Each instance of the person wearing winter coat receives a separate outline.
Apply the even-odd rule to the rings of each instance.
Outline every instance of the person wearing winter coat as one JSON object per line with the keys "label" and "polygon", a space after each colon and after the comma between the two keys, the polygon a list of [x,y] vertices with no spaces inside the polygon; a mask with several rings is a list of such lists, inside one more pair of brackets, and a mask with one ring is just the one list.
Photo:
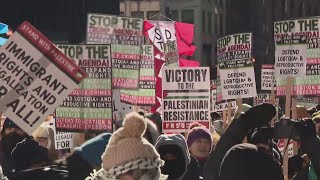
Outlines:
{"label": "person wearing winter coat", "polygon": [[160,135],[156,144],[156,148],[160,155],[161,159],[165,160],[165,163],[161,170],[162,173],[168,175],[168,180],[195,180],[199,179],[201,174],[199,164],[196,159],[190,153],[185,139],[183,135],[179,134],[174,134],[172,135]]}
{"label": "person wearing winter coat", "polygon": [[236,116],[220,139],[211,153],[204,167],[204,180],[257,180],[283,180],[281,168],[278,163],[276,163],[270,155],[262,151],[256,146],[252,144],[241,144],[244,138],[249,132],[251,130],[266,124],[276,115],[276,111],[273,105],[269,104],[262,104],[249,109],[249,110]]}
{"label": "person wearing winter coat", "polygon": [[57,166],[49,166],[50,164],[48,153],[48,149],[42,146],[30,137],[25,139],[17,144],[13,150],[11,154],[13,160],[15,164],[15,168],[13,172],[9,178],[11,180],[44,180],[42,179],[51,180],[67,180],[68,176],[68,172],[64,169]]}
{"label": "person wearing winter coat", "polygon": [[143,136],[146,130],[147,125],[144,117],[135,112],[127,114],[123,122],[123,126],[113,133],[102,157],[102,167],[99,171],[95,171],[85,180],[159,180],[166,179],[164,175],[162,175],[160,169],[163,165],[164,161],[160,159],[160,156],[153,145],[146,140]]}
{"label": "person wearing winter coat", "polygon": [[193,155],[197,160],[199,164],[200,167],[201,177],[203,173],[203,168],[208,158],[212,148],[213,144],[213,139],[209,130],[205,127],[202,125],[198,123],[191,123],[187,135],[187,144],[191,155]]}
{"label": "person wearing winter coat", "polygon": [[11,153],[14,148],[15,148],[16,144],[20,142],[25,138],[29,137],[28,135],[10,119],[7,117],[4,121],[3,127],[1,131],[1,135],[2,137],[0,141],[0,165],[2,166],[4,175],[9,176],[12,169],[14,169],[14,164],[11,158]]}

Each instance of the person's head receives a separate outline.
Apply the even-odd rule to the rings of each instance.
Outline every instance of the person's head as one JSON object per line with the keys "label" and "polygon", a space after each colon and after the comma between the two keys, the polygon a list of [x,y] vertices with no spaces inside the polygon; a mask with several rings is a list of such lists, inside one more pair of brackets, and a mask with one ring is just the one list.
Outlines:
{"label": "person's head", "polygon": [[210,131],[200,124],[198,123],[193,123],[192,125],[191,123],[189,130],[187,134],[187,142],[190,153],[198,159],[200,159],[207,158],[209,155],[212,148],[212,143],[213,145],[212,138]]}
{"label": "person's head", "polygon": [[42,146],[46,148],[48,148],[48,144],[49,134],[48,129],[42,126],[40,126],[32,133],[32,137],[33,136],[35,141],[37,142]]}
{"label": "person's head", "polygon": [[282,170],[279,164],[275,162],[272,158],[265,153],[260,151],[257,146],[252,144],[244,143],[242,144],[238,144],[229,149],[229,150],[225,155],[221,163],[219,178],[225,180],[233,180],[237,179],[242,180],[257,180],[255,179],[264,180],[283,180]]}
{"label": "person's head", "polygon": [[163,174],[169,175],[170,180],[171,179],[178,179],[184,176],[187,171],[188,165],[190,164],[191,160],[190,154],[187,145],[186,141],[183,135],[179,134],[166,135],[165,134],[161,135],[160,135],[156,144],[156,148],[160,155],[161,159],[163,159],[165,162],[164,166],[160,169]]}
{"label": "person's head", "polygon": [[297,105],[296,108],[297,119],[309,118],[313,116],[309,114],[306,107],[299,105]]}
{"label": "person's head", "polygon": [[315,126],[317,134],[320,135],[320,113],[316,114],[312,119],[315,123],[316,125]]}
{"label": "person's head", "polygon": [[122,178],[129,175],[128,172],[135,172],[139,171],[141,176],[136,178],[140,180],[143,177],[148,175],[143,173],[147,173],[150,170],[154,169],[158,172],[152,177],[148,177],[151,179],[156,179],[160,177],[160,167],[163,166],[164,161],[161,160],[159,155],[152,144],[142,137],[145,132],[147,126],[144,117],[135,112],[127,114],[124,120],[122,127],[112,134],[111,138],[105,151],[102,157],[102,166],[104,170],[104,175],[108,178]]}
{"label": "person's head", "polygon": [[3,127],[1,131],[1,137],[2,135],[1,144],[3,145],[4,151],[7,156],[10,156],[11,152],[18,142],[22,141],[25,138],[29,137],[27,133],[26,133],[20,128],[10,119],[7,117],[4,122]]}
{"label": "person's head", "polygon": [[16,170],[22,170],[32,168],[42,167],[48,164],[49,160],[48,155],[48,149],[41,146],[36,141],[31,138],[25,138],[24,140],[18,143],[17,143],[16,147],[12,150],[11,157],[15,165]]}
{"label": "person's head", "polygon": [[1,132],[2,137],[3,137],[9,134],[14,133],[15,133],[22,136],[27,134],[10,119],[11,118],[6,117],[4,121],[3,128]]}
{"label": "person's head", "polygon": [[273,155],[272,145],[273,147],[272,138],[272,129],[270,128],[258,128],[252,133],[251,137],[248,138],[248,142],[257,146],[259,150],[266,153],[270,155]]}
{"label": "person's head", "polygon": [[90,165],[92,168],[99,169],[101,168],[102,161],[101,157],[106,148],[107,145],[112,134],[108,133],[103,133],[87,141],[80,146],[75,148],[74,150],[74,154],[76,154]]}

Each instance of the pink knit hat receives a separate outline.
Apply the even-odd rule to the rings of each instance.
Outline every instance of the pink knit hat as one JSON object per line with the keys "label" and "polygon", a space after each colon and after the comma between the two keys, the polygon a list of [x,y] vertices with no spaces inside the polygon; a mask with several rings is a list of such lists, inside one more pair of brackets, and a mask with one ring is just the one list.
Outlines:
{"label": "pink knit hat", "polygon": [[160,159],[160,156],[157,152],[153,145],[149,143],[146,139],[142,137],[145,132],[146,128],[146,123],[143,117],[136,112],[128,113],[123,122],[123,127],[114,132],[104,153],[102,156],[103,164],[102,163],[103,168],[106,172],[105,174],[107,177],[114,178],[131,170],[136,169],[148,169],[159,168],[164,165],[164,161]]}

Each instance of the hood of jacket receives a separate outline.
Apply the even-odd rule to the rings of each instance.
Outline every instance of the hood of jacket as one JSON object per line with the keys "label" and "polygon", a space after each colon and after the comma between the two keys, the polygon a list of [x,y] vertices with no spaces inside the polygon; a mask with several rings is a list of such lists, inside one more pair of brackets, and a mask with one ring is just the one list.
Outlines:
{"label": "hood of jacket", "polygon": [[[168,180],[179,180],[183,179],[183,178],[186,173],[188,169],[188,167],[191,161],[190,153],[189,152],[185,138],[181,134],[177,134],[175,135],[160,135],[157,142],[155,146],[162,159],[165,160],[165,164],[162,169],[161,168],[163,174],[169,175]],[[172,160],[172,157],[167,157],[168,153],[169,154],[173,155],[176,159]]]}

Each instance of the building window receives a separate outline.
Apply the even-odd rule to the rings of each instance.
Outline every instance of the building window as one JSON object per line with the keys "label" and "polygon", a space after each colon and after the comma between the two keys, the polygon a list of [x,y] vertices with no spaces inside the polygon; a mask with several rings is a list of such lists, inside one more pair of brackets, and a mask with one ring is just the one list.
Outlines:
{"label": "building window", "polygon": [[154,16],[160,13],[158,12],[160,11],[148,11],[147,14],[147,19],[149,19],[149,18]]}
{"label": "building window", "polygon": [[212,31],[212,13],[210,12],[208,12],[208,33],[210,33],[211,35]]}
{"label": "building window", "polygon": [[202,13],[202,32],[206,32],[206,20],[205,15],[206,15],[204,10]]}
{"label": "building window", "polygon": [[173,20],[175,21],[179,21],[179,11],[177,10],[170,10],[169,13],[168,17]]}
{"label": "building window", "polygon": [[185,23],[195,24],[194,23],[194,10],[182,10],[181,13],[181,21]]}
{"label": "building window", "polygon": [[135,18],[139,18],[144,19],[144,12],[142,11],[132,11],[131,13],[131,17]]}
{"label": "building window", "polygon": [[124,12],[120,12],[119,14],[120,16],[124,16],[125,15]]}

